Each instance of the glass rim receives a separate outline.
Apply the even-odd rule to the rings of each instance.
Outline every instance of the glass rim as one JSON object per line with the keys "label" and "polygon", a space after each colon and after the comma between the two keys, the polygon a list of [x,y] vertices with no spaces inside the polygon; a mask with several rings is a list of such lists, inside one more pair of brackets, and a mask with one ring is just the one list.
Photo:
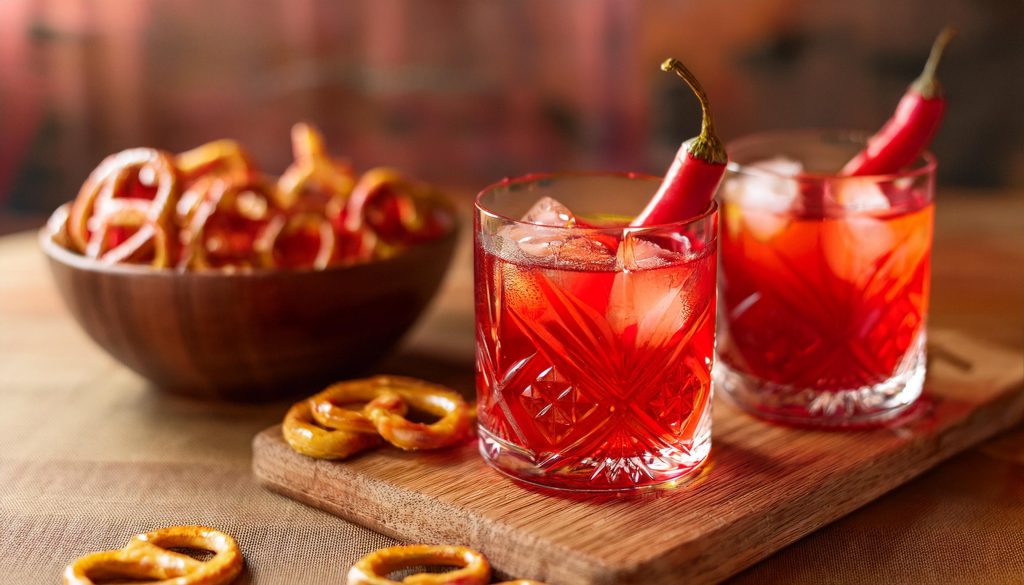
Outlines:
{"label": "glass rim", "polygon": [[[730,158],[727,164],[727,171],[732,173],[749,177],[770,178],[803,183],[831,183],[847,181],[868,181],[876,183],[882,183],[934,174],[937,168],[937,159],[931,151],[926,149],[908,169],[891,173],[871,175],[844,176],[832,173],[814,172],[804,172],[796,176],[785,174],[762,168],[752,169],[750,165],[736,162]],[[726,150],[731,153],[736,146],[762,140],[793,138],[831,137],[865,145],[872,134],[864,131],[845,129],[812,128],[806,129],[773,130],[748,134],[727,143]]]}
{"label": "glass rim", "polygon": [[588,227],[574,226],[570,227],[554,226],[526,221],[500,213],[489,208],[482,203],[482,198],[501,189],[516,185],[523,185],[553,179],[564,179],[597,178],[637,180],[659,184],[663,177],[638,172],[592,171],[560,171],[531,173],[515,177],[506,177],[483,188],[474,198],[474,208],[483,215],[515,225],[541,227],[550,230],[571,230],[577,233],[604,234],[642,233],[655,231],[676,230],[713,218],[719,209],[718,196],[713,197],[706,208],[699,214],[679,221],[640,227],[627,226],[600,226]]}

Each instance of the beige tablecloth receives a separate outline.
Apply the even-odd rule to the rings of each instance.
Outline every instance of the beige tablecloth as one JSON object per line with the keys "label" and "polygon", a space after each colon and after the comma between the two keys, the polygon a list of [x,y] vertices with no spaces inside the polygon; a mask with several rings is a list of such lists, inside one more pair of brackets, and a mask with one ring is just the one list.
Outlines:
{"label": "beige tablecloth", "polygon": [[[131,535],[167,524],[207,523],[236,535],[246,557],[247,571],[240,583],[295,584],[341,583],[350,563],[369,551],[392,543],[390,539],[263,490],[255,484],[250,471],[250,441],[255,432],[281,419],[287,403],[252,406],[214,404],[163,395],[103,354],[80,332],[61,306],[31,235],[0,238],[0,581],[13,584],[56,583],[63,565],[86,551],[121,547]],[[736,577],[735,583],[1024,583],[1024,427],[1012,434],[957,457],[880,500],[802,540]],[[465,387],[471,384],[472,328],[468,252],[464,247],[442,297],[386,369],[423,376]],[[954,243],[936,249],[936,281],[948,281],[948,288],[985,285],[985,281],[959,282],[939,262],[956,254]],[[995,247],[995,271],[1018,263],[1023,255],[1001,245]],[[946,327],[967,318],[962,312],[938,318]],[[1019,331],[1024,319],[1013,314],[1003,319]],[[992,272],[992,278],[1021,283],[1019,277]],[[1004,290],[988,300],[989,305],[1007,302]],[[953,307],[952,300],[939,298],[938,305]],[[972,321],[986,323],[987,315]]]}

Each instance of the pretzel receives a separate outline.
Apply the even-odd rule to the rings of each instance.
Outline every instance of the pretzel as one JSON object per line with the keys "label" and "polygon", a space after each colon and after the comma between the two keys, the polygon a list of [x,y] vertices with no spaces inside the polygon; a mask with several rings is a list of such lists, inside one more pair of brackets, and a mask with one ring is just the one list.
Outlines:
{"label": "pretzel", "polygon": [[66,248],[71,248],[70,237],[68,231],[68,222],[71,204],[65,203],[56,209],[47,220],[45,227],[47,236],[57,245]]}
{"label": "pretzel", "polygon": [[[466,547],[443,545],[434,546],[422,545],[410,545],[381,549],[371,553],[359,560],[350,570],[347,577],[346,585],[486,585],[490,579],[491,570],[488,561],[479,553]],[[460,568],[444,573],[419,573],[408,576],[400,582],[389,580],[387,574],[410,567],[431,565],[454,566]]]}
{"label": "pretzel", "polygon": [[344,459],[380,444],[380,438],[376,433],[326,428],[318,424],[311,413],[311,402],[307,399],[293,405],[286,414],[282,427],[284,438],[293,449],[306,456],[321,459]]}
{"label": "pretzel", "polygon": [[206,269],[213,267],[270,267],[267,256],[255,253],[254,243],[271,220],[271,186],[255,178],[228,177],[217,175],[206,175],[196,180],[182,196],[178,209],[179,221],[185,226],[180,235],[183,247],[180,268]]}
{"label": "pretzel", "polygon": [[414,408],[441,417],[438,421],[431,424],[413,422],[387,407],[388,396],[384,395],[368,403],[364,411],[382,437],[393,445],[404,450],[436,449],[449,446],[466,439],[470,435],[472,416],[470,407],[459,394],[443,387],[409,378],[385,377],[380,383],[388,385],[388,389]]}
{"label": "pretzel", "polygon": [[[173,213],[180,191],[180,180],[169,153],[146,148],[137,148],[123,151],[108,157],[90,174],[72,205],[68,220],[69,240],[76,250],[89,257],[109,263],[142,261],[147,252],[152,253],[151,265],[158,268],[170,266],[172,253]],[[138,186],[155,189],[152,199],[124,196],[132,181],[137,181]]]}
{"label": "pretzel", "polygon": [[213,174],[228,178],[245,180],[253,177],[257,171],[249,155],[237,141],[229,139],[221,139],[204,144],[179,154],[175,158],[175,164],[186,182],[191,183],[201,177]]}
{"label": "pretzel", "polygon": [[[272,219],[260,236],[254,243],[254,249],[259,256],[261,264],[267,266],[294,268],[312,268],[320,270],[328,267],[337,254],[337,238],[331,222],[321,215],[311,212],[300,212],[292,214],[279,214]],[[311,254],[300,247],[304,244],[302,238],[316,238],[316,248]]]}
{"label": "pretzel", "polygon": [[[449,446],[465,439],[471,431],[472,416],[470,407],[458,393],[442,386],[411,378],[395,376],[378,376],[370,378],[337,383],[310,399],[313,416],[322,424],[332,424],[337,417],[352,418],[349,413],[340,413],[339,403],[367,402],[363,414],[383,438],[395,446],[405,450],[435,449]],[[405,408],[400,403],[437,416],[441,419],[431,424],[411,422],[405,417]]]}
{"label": "pretzel", "polygon": [[[231,536],[211,528],[200,526],[174,526],[136,535],[123,549],[91,553],[79,558],[66,567],[63,575],[64,585],[94,585],[96,581],[122,578],[159,580],[149,585],[227,585],[239,575],[243,566],[243,559],[237,543]],[[186,548],[210,551],[216,553],[209,561],[201,561],[186,555],[168,550],[170,548]]]}
{"label": "pretzel", "polygon": [[[414,243],[437,237],[441,228],[436,221],[431,221],[435,207],[440,203],[441,199],[434,191],[423,185],[411,181],[394,168],[378,167],[364,173],[354,187],[345,212],[345,229],[353,232],[369,226],[378,238],[389,243]],[[382,247],[383,254],[387,256],[390,250],[386,247]],[[392,225],[392,219],[397,220],[398,226]]]}
{"label": "pretzel", "polygon": [[[311,209],[322,211],[330,218],[341,214],[352,190],[353,180],[351,169],[345,164],[330,158],[327,152],[322,134],[309,124],[300,123],[293,125],[291,135],[294,161],[278,179],[278,205],[283,209],[289,210],[297,208],[307,211]],[[309,199],[309,190],[314,190],[322,197],[318,202]]]}
{"label": "pretzel", "polygon": [[181,269],[301,268],[321,270],[334,265],[349,265],[389,258],[408,247],[442,236],[451,226],[451,215],[438,213],[447,203],[430,187],[411,180],[392,169],[378,168],[365,173],[357,183],[351,165],[331,157],[318,130],[307,124],[295,124],[291,133],[294,161],[276,182],[267,183],[239,142],[227,139],[213,141],[175,155],[149,148],[130,149],[107,157],[88,177],[68,212],[66,227],[60,228],[60,212],[55,213],[50,235],[56,243],[88,257],[107,263],[129,262],[163,268],[176,264]]}
{"label": "pretzel", "polygon": [[333,429],[372,434],[378,434],[373,422],[365,416],[364,411],[369,402],[383,398],[389,399],[376,405],[394,410],[397,414],[406,415],[408,408],[404,401],[393,393],[382,394],[370,386],[348,382],[340,382],[332,385],[309,399],[311,413],[315,421],[322,426]]}

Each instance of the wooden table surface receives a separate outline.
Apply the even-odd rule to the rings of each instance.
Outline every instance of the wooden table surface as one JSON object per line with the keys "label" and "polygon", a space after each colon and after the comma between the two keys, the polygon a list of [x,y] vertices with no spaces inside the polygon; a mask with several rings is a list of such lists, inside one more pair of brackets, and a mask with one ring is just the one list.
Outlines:
{"label": "wooden table surface", "polygon": [[[243,543],[249,567],[240,583],[339,583],[352,560],[393,541],[261,490],[249,474],[250,441],[255,432],[281,418],[283,403],[251,406],[206,403],[161,395],[99,351],[74,325],[55,293],[33,233],[0,237],[0,487],[0,573],[8,583],[53,583],[65,563],[86,551],[121,547],[132,533],[169,523],[208,522],[236,534]],[[1013,583],[1024,579],[1024,425],[1012,432],[955,458],[868,506],[818,531],[734,578],[735,583],[926,583],[930,582]],[[1024,352],[1024,193],[939,193],[930,324],[955,329]],[[442,293],[398,353],[380,367],[469,388],[473,354],[470,247],[465,237]]]}

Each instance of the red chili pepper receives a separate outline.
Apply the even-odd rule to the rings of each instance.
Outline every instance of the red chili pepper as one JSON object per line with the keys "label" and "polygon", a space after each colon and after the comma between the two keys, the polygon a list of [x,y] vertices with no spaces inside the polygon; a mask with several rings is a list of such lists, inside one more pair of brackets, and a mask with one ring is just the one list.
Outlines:
{"label": "red chili pepper", "polygon": [[936,69],[946,46],[956,33],[955,29],[948,27],[939,34],[934,43],[923,72],[911,85],[900,101],[893,116],[888,120],[881,130],[869,139],[866,148],[846,164],[840,172],[840,176],[859,176],[895,173],[914,162],[928,146],[940,126],[946,106],[946,100],[941,86],[936,77]]}
{"label": "red chili pepper", "polygon": [[658,190],[644,210],[632,221],[631,226],[650,226],[686,220],[697,216],[707,209],[723,177],[728,159],[724,146],[715,134],[708,98],[695,76],[676,59],[668,59],[660,65],[663,71],[673,71],[686,82],[699,100],[702,110],[702,124],[700,134],[682,145]]}

